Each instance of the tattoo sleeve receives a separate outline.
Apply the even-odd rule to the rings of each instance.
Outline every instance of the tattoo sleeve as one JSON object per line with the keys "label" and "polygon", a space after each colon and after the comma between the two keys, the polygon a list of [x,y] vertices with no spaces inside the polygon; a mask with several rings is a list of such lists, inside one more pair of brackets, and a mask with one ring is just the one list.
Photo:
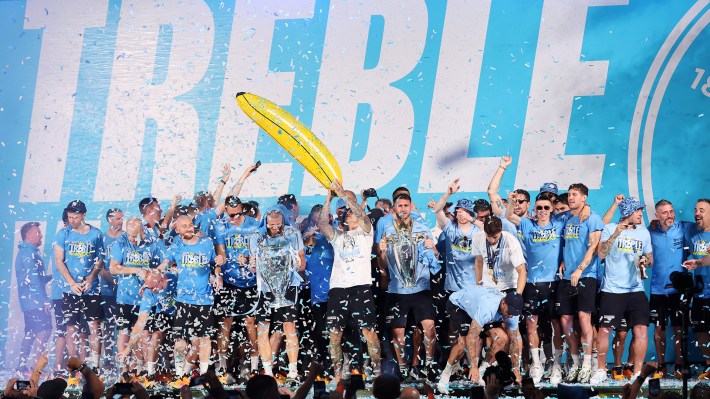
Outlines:
{"label": "tattoo sleeve", "polygon": [[330,201],[326,201],[319,215],[318,222],[318,227],[323,235],[330,241],[334,238],[336,233],[335,230],[330,223],[330,214],[329,210],[330,206]]}
{"label": "tattoo sleeve", "polygon": [[613,245],[618,235],[615,233],[606,241],[602,242],[600,245],[600,254],[598,254],[602,257],[606,257],[609,254],[613,247]]}

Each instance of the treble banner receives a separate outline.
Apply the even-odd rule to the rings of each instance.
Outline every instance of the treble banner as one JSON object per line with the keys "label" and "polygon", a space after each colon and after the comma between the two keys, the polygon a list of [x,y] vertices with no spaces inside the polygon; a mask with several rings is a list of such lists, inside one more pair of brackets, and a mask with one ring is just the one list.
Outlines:
{"label": "treble banner", "polygon": [[[0,204],[5,232],[0,243],[0,285],[7,289],[12,283],[12,258],[18,239],[13,231],[25,221],[42,220],[53,231],[67,202],[78,197],[87,203],[89,219],[101,220],[107,209],[117,207],[137,216],[137,201],[150,194],[166,201],[177,194],[190,198],[197,190],[213,189],[225,162],[234,168],[231,185],[247,166],[261,160],[260,171],[248,180],[241,195],[267,203],[290,191],[308,205],[322,202],[325,190],[238,108],[233,100],[238,92],[255,93],[286,109],[312,130],[340,162],[345,186],[357,192],[373,186],[384,197],[400,184],[409,187],[419,208],[444,191],[451,180],[460,176],[463,195],[484,199],[487,185],[503,154],[515,159],[503,178],[503,189],[523,188],[535,193],[543,182],[556,182],[561,188],[578,181],[589,186],[591,206],[602,213],[616,194],[632,195],[650,207],[662,197],[673,201],[680,219],[691,220],[695,199],[706,196],[710,179],[703,153],[709,143],[707,110],[710,100],[709,1],[548,0],[544,1],[483,0],[415,1],[240,0],[210,1],[29,0],[0,2],[0,55],[3,75],[0,102],[2,196]],[[7,307],[0,309],[0,331],[6,331]],[[9,289],[0,290],[0,303],[10,303]],[[53,234],[48,234],[43,252],[50,252]]]}

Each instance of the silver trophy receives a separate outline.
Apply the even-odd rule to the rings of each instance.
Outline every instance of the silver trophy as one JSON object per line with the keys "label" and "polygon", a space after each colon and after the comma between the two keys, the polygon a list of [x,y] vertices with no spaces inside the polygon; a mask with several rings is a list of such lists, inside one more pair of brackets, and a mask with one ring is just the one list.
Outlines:
{"label": "silver trophy", "polygon": [[256,256],[256,267],[262,277],[262,281],[267,285],[274,298],[269,305],[273,309],[295,305],[294,302],[286,298],[287,291],[291,284],[291,272],[296,268],[298,255],[296,251],[289,243],[291,242],[286,236],[283,241],[279,240],[275,245],[270,245],[262,236],[259,241],[258,250]]}
{"label": "silver trophy", "polygon": [[387,254],[389,262],[397,276],[403,288],[410,288],[416,286],[416,281],[422,267],[419,261],[419,251],[418,246],[426,237],[422,234],[412,234],[410,230],[402,229],[395,234],[386,237],[387,247]]}

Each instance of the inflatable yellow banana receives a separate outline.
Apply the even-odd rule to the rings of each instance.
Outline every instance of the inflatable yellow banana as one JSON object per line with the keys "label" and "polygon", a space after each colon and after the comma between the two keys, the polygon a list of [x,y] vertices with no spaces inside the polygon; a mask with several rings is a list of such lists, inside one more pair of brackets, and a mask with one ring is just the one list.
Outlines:
{"label": "inflatable yellow banana", "polygon": [[245,114],[256,123],[290,154],[327,189],[336,178],[342,182],[342,177],[339,165],[332,154],[318,138],[301,122],[288,112],[268,100],[253,94],[241,92],[236,95],[236,102]]}

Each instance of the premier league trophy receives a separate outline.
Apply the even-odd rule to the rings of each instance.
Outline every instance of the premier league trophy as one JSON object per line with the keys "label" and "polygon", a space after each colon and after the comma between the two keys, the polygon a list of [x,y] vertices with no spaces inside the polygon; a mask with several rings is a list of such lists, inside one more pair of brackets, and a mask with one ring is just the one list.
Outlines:
{"label": "premier league trophy", "polygon": [[414,287],[421,268],[421,262],[419,262],[419,250],[418,246],[426,237],[422,234],[412,234],[411,230],[404,228],[398,228],[395,234],[386,237],[388,257],[390,264],[394,266],[393,268],[403,288],[409,288]]}
{"label": "premier league trophy", "polygon": [[264,239],[260,244],[256,262],[258,271],[261,274],[263,283],[267,284],[274,297],[270,304],[273,309],[295,305],[294,302],[286,298],[286,294],[288,289],[291,284],[291,272],[295,267],[296,262],[295,257],[295,252],[287,242],[285,245],[269,245],[265,243]]}

